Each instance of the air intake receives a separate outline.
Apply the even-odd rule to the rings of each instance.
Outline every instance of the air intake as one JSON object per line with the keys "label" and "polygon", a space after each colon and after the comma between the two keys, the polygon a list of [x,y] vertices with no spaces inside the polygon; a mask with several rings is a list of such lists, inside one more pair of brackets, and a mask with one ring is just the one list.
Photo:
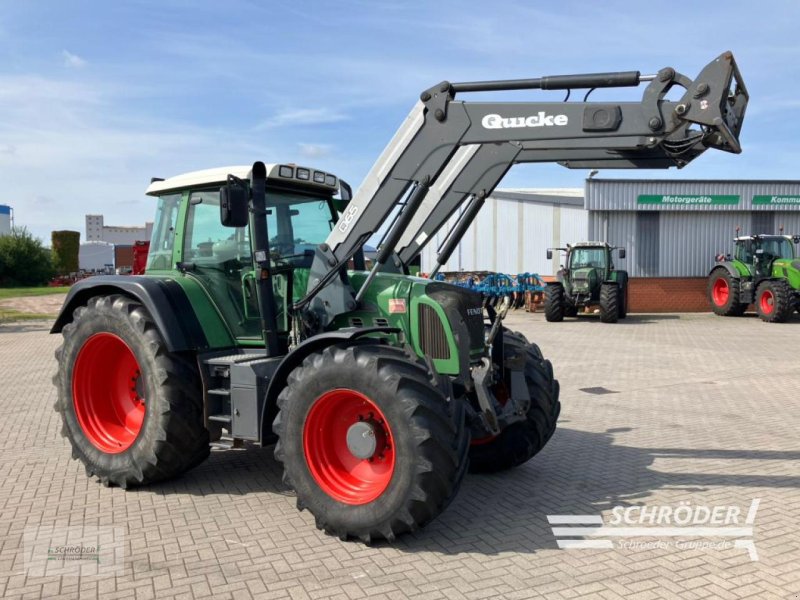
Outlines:
{"label": "air intake", "polygon": [[450,351],[445,330],[442,322],[434,308],[429,305],[423,304],[419,304],[419,322],[420,344],[422,350],[424,354],[434,359],[450,359]]}

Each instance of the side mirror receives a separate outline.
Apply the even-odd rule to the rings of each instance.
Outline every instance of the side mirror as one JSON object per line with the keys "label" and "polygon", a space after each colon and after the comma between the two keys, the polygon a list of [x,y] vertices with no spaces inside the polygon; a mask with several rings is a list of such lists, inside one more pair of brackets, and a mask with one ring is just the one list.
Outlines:
{"label": "side mirror", "polygon": [[795,244],[800,244],[800,235],[796,235],[792,237]]}
{"label": "side mirror", "polygon": [[619,258],[621,259],[625,259],[626,257],[626,252],[625,248],[619,248]]}
{"label": "side mirror", "polygon": [[248,200],[247,187],[243,181],[232,175],[228,175],[227,183],[224,187],[220,188],[220,220],[222,225],[228,227],[245,227],[248,223]]}
{"label": "side mirror", "polygon": [[553,253],[551,249],[548,249],[546,252],[546,256],[548,260],[552,260],[553,257]]}

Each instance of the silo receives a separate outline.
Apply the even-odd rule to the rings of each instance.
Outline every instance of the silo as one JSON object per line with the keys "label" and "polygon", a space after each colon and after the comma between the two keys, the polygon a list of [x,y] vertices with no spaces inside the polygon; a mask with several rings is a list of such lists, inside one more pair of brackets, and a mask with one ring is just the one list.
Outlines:
{"label": "silo", "polygon": [[9,234],[11,231],[11,222],[12,208],[7,205],[0,205],[0,236]]}

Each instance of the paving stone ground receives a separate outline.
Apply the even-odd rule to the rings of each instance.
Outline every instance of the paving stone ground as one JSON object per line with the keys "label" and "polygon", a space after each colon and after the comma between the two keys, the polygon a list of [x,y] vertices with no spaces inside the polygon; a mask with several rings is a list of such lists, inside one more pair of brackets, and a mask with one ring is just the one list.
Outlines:
{"label": "paving stone ground", "polygon": [[[72,460],[53,409],[56,336],[48,336],[46,323],[0,325],[0,596],[7,598],[69,597],[145,598],[449,598],[799,598],[800,590],[800,386],[798,355],[800,319],[781,325],[766,324],[753,317],[725,319],[707,315],[633,315],[618,325],[604,325],[590,318],[550,325],[539,315],[515,313],[508,323],[539,343],[561,382],[562,415],[558,431],[542,454],[517,470],[489,476],[469,475],[453,505],[430,526],[391,545],[366,546],[329,537],[316,530],[309,512],[298,513],[291,491],[284,487],[271,449],[214,450],[208,461],[178,480],[131,491],[104,487],[86,477],[82,466]],[[557,514],[603,515],[608,525],[614,506],[736,505],[746,512],[753,499],[761,499],[752,532],[759,558],[754,562],[744,548],[691,549],[623,547],[617,538],[612,549],[559,549],[546,516]],[[123,574],[103,577],[38,577],[25,569],[23,538],[27,528],[54,526],[121,527],[125,533]],[[600,386],[614,393],[590,394],[581,389]]]}

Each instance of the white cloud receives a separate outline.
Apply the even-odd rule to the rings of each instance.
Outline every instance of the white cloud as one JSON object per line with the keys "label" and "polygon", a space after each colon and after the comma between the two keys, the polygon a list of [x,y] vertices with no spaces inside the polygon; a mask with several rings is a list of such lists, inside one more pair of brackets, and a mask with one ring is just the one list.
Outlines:
{"label": "white cloud", "polygon": [[86,66],[87,61],[79,56],[70,52],[64,49],[62,52],[63,63],[66,68],[76,69],[80,69]]}
{"label": "white cloud", "polygon": [[307,108],[291,109],[280,111],[256,126],[259,129],[271,128],[285,126],[298,126],[324,124],[343,121],[348,119],[348,116],[338,111],[322,107],[320,108]]}
{"label": "white cloud", "polygon": [[333,148],[330,144],[304,143],[298,143],[298,147],[300,148],[300,152],[302,156],[313,159],[328,156],[331,152]]}

